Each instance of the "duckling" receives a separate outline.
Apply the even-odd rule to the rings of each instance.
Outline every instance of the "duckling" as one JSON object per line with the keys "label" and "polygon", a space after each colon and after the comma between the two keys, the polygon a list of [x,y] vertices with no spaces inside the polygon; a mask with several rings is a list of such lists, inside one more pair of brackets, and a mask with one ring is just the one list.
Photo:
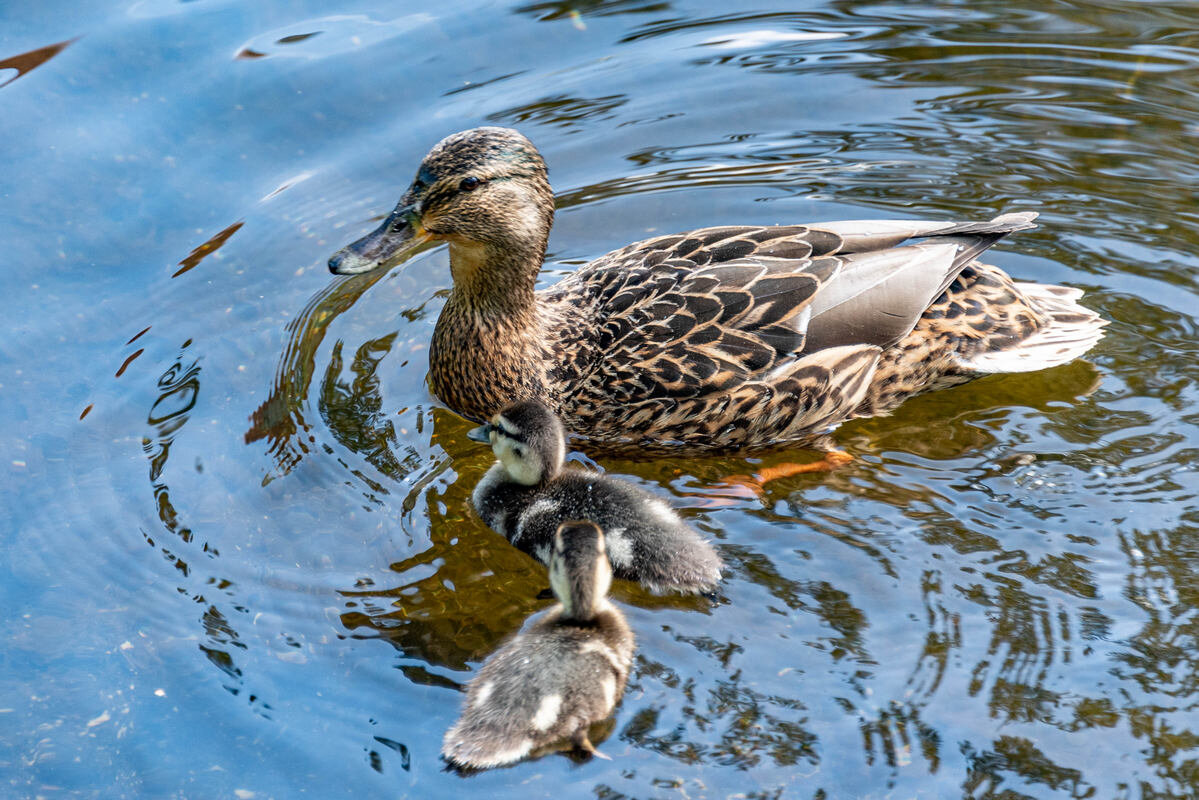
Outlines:
{"label": "duckling", "polygon": [[550,582],[558,604],[533,618],[527,629],[506,643],[485,662],[478,675],[470,682],[461,716],[443,739],[442,757],[459,769],[483,769],[512,763],[567,739],[582,752],[599,755],[587,737],[589,726],[608,717],[624,690],[634,651],[634,638],[622,613],[605,597],[613,575],[605,552],[605,534],[592,522],[563,522],[555,531],[549,559]]}
{"label": "duckling", "polygon": [[710,543],[684,522],[666,503],[645,491],[620,480],[594,472],[564,468],[566,445],[564,428],[555,414],[539,400],[525,400],[509,404],[489,422],[467,434],[472,440],[490,443],[498,459],[473,491],[472,502],[483,521],[523,551],[548,564],[555,529],[566,519],[591,519],[606,531],[607,556],[617,577],[640,582],[652,591],[707,592],[719,582],[722,562]]}

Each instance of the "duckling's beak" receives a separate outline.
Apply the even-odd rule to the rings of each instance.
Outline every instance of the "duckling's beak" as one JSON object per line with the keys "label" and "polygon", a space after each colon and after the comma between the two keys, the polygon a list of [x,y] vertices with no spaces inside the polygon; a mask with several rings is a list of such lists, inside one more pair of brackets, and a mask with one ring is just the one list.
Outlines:
{"label": "duckling's beak", "polygon": [[491,444],[490,437],[491,425],[488,423],[470,430],[467,435],[470,440],[482,443]]}
{"label": "duckling's beak", "polygon": [[400,204],[383,222],[377,229],[340,250],[329,259],[328,266],[332,273],[342,275],[359,274],[383,267],[388,267],[399,262],[431,238],[421,225],[420,217],[413,204]]}

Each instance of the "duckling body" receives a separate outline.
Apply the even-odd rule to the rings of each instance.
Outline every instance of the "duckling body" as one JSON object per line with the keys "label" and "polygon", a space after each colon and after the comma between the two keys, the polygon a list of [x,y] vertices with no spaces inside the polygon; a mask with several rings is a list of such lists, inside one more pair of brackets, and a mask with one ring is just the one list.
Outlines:
{"label": "duckling body", "polygon": [[529,487],[510,481],[501,464],[494,465],[478,485],[471,499],[481,519],[492,529],[508,538],[512,544],[546,564],[554,531],[563,519],[592,519],[607,531],[608,555],[616,577],[637,582],[654,592],[703,592],[712,590],[720,580],[722,562],[710,544],[680,518],[666,503],[647,492],[613,477],[581,470],[566,469],[541,486]]}
{"label": "duckling body", "polygon": [[531,400],[508,404],[489,424],[470,432],[473,440],[490,442],[498,459],[476,487],[471,499],[483,522],[522,550],[548,565],[556,529],[566,520],[592,520],[606,532],[607,556],[617,577],[639,582],[653,591],[701,592],[711,590],[719,582],[722,563],[714,548],[660,499],[641,489],[612,477],[588,471],[564,468],[565,432],[558,418],[541,401]]}
{"label": "duckling body", "polygon": [[1033,227],[1033,213],[1007,214],[985,222],[867,221],[769,227],[719,227],[648,239],[600,257],[544,291],[534,292],[552,222],[553,198],[542,157],[525,137],[507,128],[481,128],[448,136],[426,155],[416,179],[384,225],[330,259],[332,271],[352,274],[396,262],[420,242],[435,239],[449,242],[453,287],[432,335],[429,378],[432,391],[455,411],[484,420],[510,399],[541,399],[595,449],[619,452],[717,452],[811,443],[848,418],[886,413],[910,396],[994,372],[1029,371],[1064,363],[1084,354],[1101,336],[1104,320],[1075,302],[1082,292],[1062,287],[1021,283],[975,258],[1009,233]]}
{"label": "duckling body", "polygon": [[592,523],[567,523],[556,532],[550,559],[551,585],[560,603],[531,619],[528,627],[492,654],[469,685],[461,717],[444,737],[442,756],[454,766],[477,769],[506,765],[566,740],[584,751],[595,752],[588,738],[589,726],[608,717],[624,690],[634,651],[634,638],[621,612],[605,598],[611,575],[604,552],[604,534]]}

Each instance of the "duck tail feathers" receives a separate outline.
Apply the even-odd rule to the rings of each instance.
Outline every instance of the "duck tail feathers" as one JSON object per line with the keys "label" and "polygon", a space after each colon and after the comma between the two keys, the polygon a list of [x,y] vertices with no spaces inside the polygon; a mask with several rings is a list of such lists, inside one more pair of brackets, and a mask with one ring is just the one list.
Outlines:
{"label": "duck tail feathers", "polygon": [[966,371],[983,374],[1034,371],[1067,363],[1083,355],[1103,337],[1103,328],[1109,323],[1096,313],[1080,305],[1077,301],[1082,295],[1082,290],[1054,285],[1026,283],[1016,283],[1014,287],[1023,294],[1032,308],[1042,316],[1042,324],[1037,331],[1007,347],[975,354],[961,361],[959,366]]}
{"label": "duck tail feathers", "polygon": [[1038,212],[1014,212],[1000,215],[988,221],[980,221],[955,223],[941,230],[935,231],[933,235],[940,236],[971,235],[986,235],[993,234],[1001,236],[1018,231],[1030,229],[1037,227],[1034,221],[1038,216]]}

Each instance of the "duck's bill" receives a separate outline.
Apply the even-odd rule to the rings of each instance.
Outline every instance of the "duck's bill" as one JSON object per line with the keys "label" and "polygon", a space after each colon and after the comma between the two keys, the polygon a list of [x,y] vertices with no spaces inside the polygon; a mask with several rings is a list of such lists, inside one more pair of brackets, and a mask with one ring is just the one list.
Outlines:
{"label": "duck's bill", "polygon": [[490,432],[491,428],[490,424],[485,424],[470,430],[467,434],[467,438],[473,441],[490,444]]}
{"label": "duck's bill", "polygon": [[353,275],[391,266],[403,260],[431,238],[420,225],[419,219],[411,206],[403,206],[395,209],[378,228],[340,250],[329,259],[328,266],[332,273],[342,275]]}

